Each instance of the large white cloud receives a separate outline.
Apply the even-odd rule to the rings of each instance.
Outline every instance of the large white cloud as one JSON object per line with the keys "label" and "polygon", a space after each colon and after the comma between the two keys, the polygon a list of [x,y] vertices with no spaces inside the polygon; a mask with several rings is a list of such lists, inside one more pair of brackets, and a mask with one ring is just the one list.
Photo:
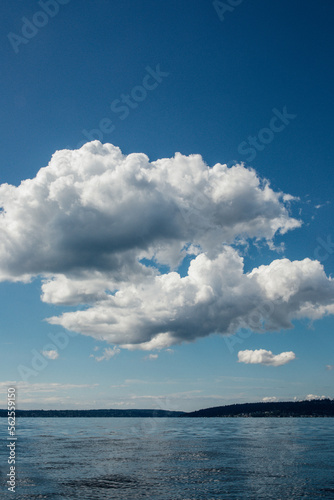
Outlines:
{"label": "large white cloud", "polygon": [[[317,319],[325,314],[334,313],[334,280],[326,277],[322,266],[319,262],[308,259],[292,262],[287,259],[273,261],[269,266],[262,266],[249,273],[244,273],[242,257],[232,247],[226,246],[216,258],[211,259],[203,253],[195,257],[190,264],[187,276],[182,277],[176,272],[169,273],[147,278],[138,285],[128,283],[113,295],[109,295],[85,310],[80,310],[49,319],[50,323],[61,325],[67,329],[75,331],[130,348],[137,347],[144,349],[163,348],[182,341],[190,341],[213,333],[232,334],[242,327],[261,332],[268,330],[278,330],[284,328],[292,328],[292,319],[305,317]],[[271,281],[271,288],[278,287],[274,297],[267,291]],[[285,287],[279,285],[277,274],[285,281]],[[287,296],[287,288],[294,290]],[[298,272],[300,276],[299,282],[295,279]]]}
{"label": "large white cloud", "polygon": [[[262,239],[272,246],[274,236],[300,226],[301,222],[290,216],[288,205],[293,197],[272,190],[267,181],[260,179],[254,170],[239,165],[229,168],[221,163],[209,168],[199,155],[182,156],[150,162],[146,156],[138,153],[124,156],[118,148],[94,141],[75,151],[66,150],[56,152],[49,165],[38,172],[35,178],[26,180],[17,187],[4,184],[0,186],[0,233],[0,280],[27,281],[35,276],[42,277],[42,301],[59,305],[88,305],[84,308],[48,319],[51,323],[129,348],[157,349],[215,333],[233,333],[241,327],[257,330],[289,328],[294,318],[308,317],[315,319],[334,312],[334,286],[332,278],[327,278],[319,262],[308,259],[301,261],[278,260],[245,274],[242,258],[232,244]],[[187,275],[182,277],[175,271],[186,254],[193,256]],[[170,272],[161,275],[157,268],[160,264],[169,266]]]}
{"label": "large white cloud", "polygon": [[240,165],[229,168],[219,163],[210,169],[199,155],[183,156],[179,153],[173,158],[150,162],[145,154],[122,155],[118,147],[93,141],[74,151],[66,150],[56,152],[48,166],[39,170],[35,178],[26,180],[17,187],[6,184],[0,185],[0,205],[3,209],[0,220],[0,252],[1,258],[0,279],[26,279],[33,275],[77,274],[88,269],[100,271],[112,270],[119,279],[123,272],[145,272],[138,262],[138,257],[156,258],[160,263],[176,266],[184,255],[183,246],[190,242],[213,254],[224,243],[233,243],[237,237],[264,239],[271,240],[277,231],[282,233],[299,226],[300,222],[290,217],[283,200],[283,193],[274,192],[255,172]]}
{"label": "large white cloud", "polygon": [[268,366],[280,366],[286,364],[291,361],[295,359],[295,354],[291,351],[287,352],[283,352],[279,354],[275,355],[270,351],[263,349],[259,349],[255,350],[246,350],[238,352],[238,360],[243,363],[250,364],[260,364]]}

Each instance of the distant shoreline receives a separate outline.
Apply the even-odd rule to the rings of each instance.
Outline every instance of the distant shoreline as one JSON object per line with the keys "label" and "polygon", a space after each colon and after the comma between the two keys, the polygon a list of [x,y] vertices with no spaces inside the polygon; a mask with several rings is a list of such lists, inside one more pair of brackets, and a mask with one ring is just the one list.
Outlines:
{"label": "distant shoreline", "polygon": [[[117,409],[75,410],[16,410],[16,417],[19,418],[180,418],[211,418],[215,417],[224,418],[252,418],[256,417],[267,418],[271,418],[275,417],[284,418],[298,417],[305,418],[334,417],[334,400],[330,399],[289,402],[270,402],[248,403],[229,405],[203,409],[192,412],[172,411],[156,409],[127,409],[123,410]],[[0,409],[0,418],[7,418],[9,412],[5,409]]]}

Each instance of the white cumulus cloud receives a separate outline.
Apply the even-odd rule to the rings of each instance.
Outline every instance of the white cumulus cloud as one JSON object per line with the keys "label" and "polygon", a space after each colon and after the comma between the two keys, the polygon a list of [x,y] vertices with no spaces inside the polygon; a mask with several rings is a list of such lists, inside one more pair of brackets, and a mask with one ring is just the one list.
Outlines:
{"label": "white cumulus cloud", "polygon": [[238,352],[238,360],[243,363],[250,364],[260,364],[268,366],[280,366],[285,364],[295,359],[295,354],[291,351],[287,352],[283,352],[279,354],[275,355],[270,351],[263,349],[259,349],[257,350],[246,350]]}
{"label": "white cumulus cloud", "polygon": [[[199,155],[184,156],[178,153],[173,157],[150,162],[146,154],[136,153],[126,156],[115,146],[94,141],[75,151],[65,150],[56,152],[47,167],[40,169],[35,178],[22,181],[18,187],[6,184],[0,185],[0,205],[2,209],[0,224],[1,235],[0,248],[1,262],[0,279],[25,280],[37,275],[56,277],[63,291],[65,301],[74,294],[79,302],[96,297],[112,276],[114,281],[131,272],[148,272],[137,260],[141,257],[155,258],[159,263],[176,266],[186,253],[181,251],[187,243],[192,243],[212,253],[224,243],[233,243],[237,237],[271,240],[277,232],[283,233],[301,225],[300,221],[291,218],[283,200],[283,193],[273,191],[267,181],[260,179],[254,170],[238,165],[229,168],[221,163],[209,168]],[[87,270],[96,272],[88,290],[86,282],[81,290],[76,280],[85,280]],[[59,290],[50,289],[45,292],[49,300],[55,293],[55,301],[60,302]],[[69,284],[66,280],[69,276],[74,280]],[[106,277],[101,271],[112,272]]]}
{"label": "white cumulus cloud", "polygon": [[[268,181],[260,178],[254,170],[238,164],[230,168],[220,163],[208,168],[200,155],[183,156],[179,152],[173,157],[150,162],[147,156],[141,153],[125,155],[115,146],[94,141],[75,151],[56,151],[47,167],[40,169],[35,178],[25,180],[17,187],[6,184],[0,185],[0,280],[25,281],[38,277],[42,279],[42,300],[50,304],[80,306],[75,310],[48,318],[50,323],[124,348],[149,350],[167,348],[174,344],[191,341],[212,333],[227,334],[235,333],[241,327],[260,332],[292,327],[292,320],[302,318],[316,319],[334,312],[334,281],[325,274],[323,267],[318,261],[278,259],[245,273],[243,260],[238,249],[243,244],[246,249],[250,240],[263,241],[273,248],[275,235],[300,227],[301,222],[290,215],[289,209],[293,196],[272,190]],[[187,274],[182,277],[176,270],[186,256],[192,258]],[[110,359],[116,351],[105,351],[97,360]],[[167,265],[167,272],[161,275],[159,268]]]}
{"label": "white cumulus cloud", "polygon": [[[322,266],[319,262],[308,260],[291,262],[287,259],[275,261],[268,266],[262,266],[248,274],[243,271],[243,258],[232,247],[225,247],[219,255],[212,260],[203,252],[191,261],[187,276],[181,277],[176,271],[142,280],[140,285],[126,284],[114,294],[84,310],[65,313],[48,319],[50,323],[60,325],[69,330],[76,331],[128,348],[139,348],[148,350],[165,348],[183,341],[189,341],[215,333],[229,334],[234,333],[240,328],[250,328],[255,331],[276,330],[292,327],[291,319],[306,317],[315,319],[334,311],[334,281],[326,277]],[[272,287],[276,286],[275,282],[278,268],[280,274],[285,276],[286,288],[278,286],[274,301],[268,297],[268,282],[262,279],[263,272],[274,282]],[[286,289],[289,285],[293,292],[287,298]],[[300,274],[300,278],[296,285],[295,274]]]}
{"label": "white cumulus cloud", "polygon": [[278,400],[278,398],[274,396],[270,397],[265,397],[261,400],[264,402],[277,402]]}

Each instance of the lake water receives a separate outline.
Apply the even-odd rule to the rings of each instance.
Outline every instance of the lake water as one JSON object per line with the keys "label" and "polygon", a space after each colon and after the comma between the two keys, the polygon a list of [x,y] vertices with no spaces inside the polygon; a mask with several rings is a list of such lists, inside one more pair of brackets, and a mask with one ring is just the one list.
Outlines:
{"label": "lake water", "polygon": [[185,419],[180,418],[164,419],[120,418],[33,418],[22,418],[18,420],[17,435],[17,473],[16,494],[7,491],[6,476],[8,472],[6,420],[0,418],[1,436],[0,462],[1,466],[1,498],[35,499],[130,500],[148,499],[153,500],[245,500],[334,499],[334,418],[237,418]]}

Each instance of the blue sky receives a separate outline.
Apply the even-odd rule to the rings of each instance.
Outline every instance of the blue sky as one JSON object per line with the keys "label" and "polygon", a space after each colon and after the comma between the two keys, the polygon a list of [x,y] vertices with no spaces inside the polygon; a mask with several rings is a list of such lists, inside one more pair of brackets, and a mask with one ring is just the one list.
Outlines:
{"label": "blue sky", "polygon": [[[43,193],[37,204],[37,213],[30,210],[23,192],[2,189],[13,218],[0,229],[7,232],[17,224],[19,234],[4,233],[1,260],[1,375],[3,398],[9,381],[17,381],[22,408],[159,407],[188,410],[237,402],[258,401],[264,398],[300,399],[310,394],[333,397],[333,317],[329,312],[334,300],[330,278],[334,268],[334,248],[331,242],[334,144],[332,140],[333,102],[333,5],[329,0],[317,3],[244,1],[228,9],[211,2],[108,1],[8,2],[3,4],[1,58],[3,73],[0,83],[1,107],[1,183],[19,186],[23,179],[34,179],[41,168],[46,167],[55,151],[79,149],[85,142],[96,139],[120,148],[123,154],[144,153],[151,162],[174,157],[175,153],[203,156],[202,175],[206,165],[244,163],[238,180],[248,182],[246,168],[255,168],[256,179],[269,179],[272,194],[282,192],[297,198],[274,204],[284,219],[283,230],[294,219],[303,224],[282,234],[270,233],[272,221],[264,198],[256,209],[269,225],[255,245],[244,226],[244,246],[228,235],[220,240],[244,258],[244,273],[282,258],[300,262],[307,258],[320,261],[327,278],[315,266],[310,283],[306,278],[308,268],[298,270],[301,286],[313,289],[311,304],[318,304],[318,311],[299,319],[289,307],[294,328],[284,328],[282,316],[275,331],[251,333],[251,326],[231,337],[199,331],[194,342],[191,325],[177,306],[181,328],[176,341],[157,349],[118,348],[123,343],[98,339],[99,332],[71,335],[63,323],[51,324],[44,320],[68,312],[83,312],[92,305],[79,301],[59,306],[49,286],[49,300],[41,301],[41,281],[62,274],[70,280],[83,280],[83,274],[75,275],[73,261],[63,270],[68,254],[52,253],[62,238],[70,237],[73,219],[55,235],[46,229],[48,218],[40,219],[35,214],[44,210]],[[150,238],[168,225],[166,242],[175,228],[168,208],[175,202],[175,191],[160,176],[156,182],[169,201],[159,212],[158,203],[141,207],[149,220],[156,208],[157,218],[140,237]],[[146,310],[155,292],[148,282],[141,281],[146,290],[141,307],[149,321],[140,330],[145,337],[157,309]],[[269,276],[273,286],[294,289],[293,267]],[[213,236],[195,224],[187,243],[203,242],[200,252],[208,252]],[[134,206],[128,206],[119,226],[133,235],[139,224]],[[163,162],[166,172],[181,172],[184,180],[197,161],[190,160],[187,168],[180,159],[173,163]],[[93,248],[79,272],[88,273],[82,287],[96,278]],[[245,206],[233,191],[231,201],[238,214],[254,208],[247,201],[254,193],[245,189]],[[196,213],[213,226],[204,203],[197,190],[192,195]],[[65,348],[57,348],[56,359],[45,358],[41,352],[52,351],[52,335],[64,339]],[[260,362],[253,362],[258,350],[270,351],[275,355],[294,353],[285,364],[258,352]],[[155,262],[162,273],[171,270],[173,248],[168,246],[168,265],[157,257]],[[173,268],[186,277],[192,254]],[[73,230],[72,247],[89,240],[89,230],[85,236]],[[43,243],[53,258],[42,266],[44,255],[38,253]],[[91,161],[91,150],[86,149],[77,165]],[[94,246],[108,243],[97,233]],[[111,279],[110,270],[103,268],[103,280]],[[260,286],[269,294],[265,274]],[[248,362],[237,362],[241,350]],[[207,188],[216,190],[218,176]],[[116,189],[126,182],[121,174]],[[117,287],[108,290],[110,302]],[[107,150],[95,149],[102,159]],[[144,158],[137,156],[135,160],[142,167]],[[130,307],[128,318],[138,317]],[[144,263],[153,264],[149,252]],[[22,283],[24,271],[31,281]],[[65,158],[73,166],[73,155]],[[279,282],[282,272],[288,281]],[[64,293],[61,283],[55,292]],[[55,168],[64,160],[59,155]],[[130,281],[139,279],[135,271]],[[128,283],[123,292],[130,294]],[[272,240],[272,250],[265,240]],[[93,192],[94,204],[99,195]]]}

